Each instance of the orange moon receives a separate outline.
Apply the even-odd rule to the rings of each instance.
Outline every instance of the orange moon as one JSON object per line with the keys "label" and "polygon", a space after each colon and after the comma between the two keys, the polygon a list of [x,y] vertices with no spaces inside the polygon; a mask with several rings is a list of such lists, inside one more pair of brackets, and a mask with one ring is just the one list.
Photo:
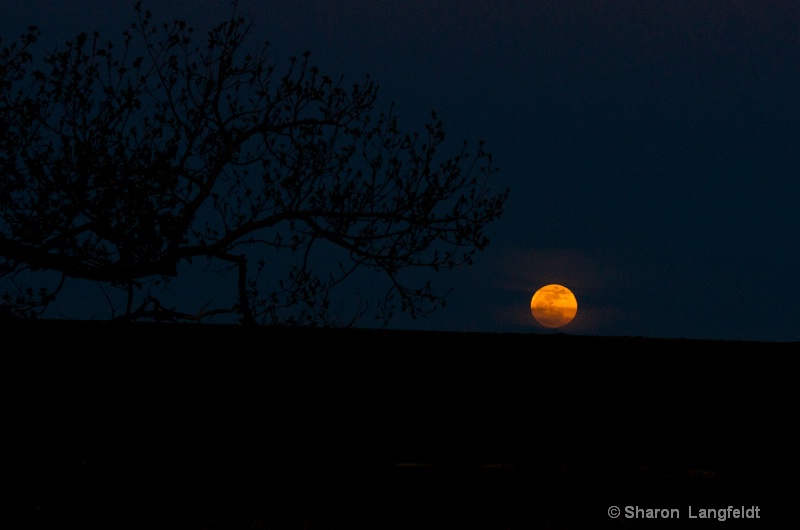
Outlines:
{"label": "orange moon", "polygon": [[540,288],[533,296],[531,300],[531,311],[535,319],[543,326],[550,328],[557,328],[565,325],[572,321],[577,312],[577,301],[573,293],[565,287],[557,284],[551,284]]}

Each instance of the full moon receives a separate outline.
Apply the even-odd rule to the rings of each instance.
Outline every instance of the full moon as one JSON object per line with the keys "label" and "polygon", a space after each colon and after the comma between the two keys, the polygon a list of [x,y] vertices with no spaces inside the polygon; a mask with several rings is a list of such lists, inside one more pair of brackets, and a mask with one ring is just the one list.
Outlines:
{"label": "full moon", "polygon": [[577,302],[575,297],[571,291],[565,287],[557,284],[551,284],[540,288],[533,296],[531,300],[531,311],[535,319],[543,326],[550,328],[557,328],[565,325],[572,321],[577,312]]}

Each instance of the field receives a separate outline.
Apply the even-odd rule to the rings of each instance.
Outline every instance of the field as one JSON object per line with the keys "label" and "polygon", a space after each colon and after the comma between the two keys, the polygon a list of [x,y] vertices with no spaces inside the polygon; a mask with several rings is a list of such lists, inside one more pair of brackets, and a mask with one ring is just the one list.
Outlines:
{"label": "field", "polygon": [[[764,343],[573,336],[565,334],[486,334],[353,329],[245,328],[233,326],[45,321],[3,323],[7,338],[2,355],[3,458],[0,464],[1,528],[172,529],[367,529],[474,528],[497,529],[656,528],[715,525],[734,514],[718,508],[757,509],[761,521],[730,519],[724,525],[780,528],[800,524],[800,470],[797,387],[793,360],[800,352],[799,343]],[[623,510],[617,519],[607,515],[613,505]],[[689,518],[713,514],[715,521]]]}

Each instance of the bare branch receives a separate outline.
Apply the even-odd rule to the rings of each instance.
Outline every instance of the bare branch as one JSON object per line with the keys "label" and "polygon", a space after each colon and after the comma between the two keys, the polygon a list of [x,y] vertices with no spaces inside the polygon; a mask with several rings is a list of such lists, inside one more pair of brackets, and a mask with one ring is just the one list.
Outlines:
{"label": "bare branch", "polygon": [[[235,311],[243,323],[352,324],[370,308],[386,323],[398,310],[420,317],[442,306],[448,293],[436,293],[425,273],[466,265],[489,243],[485,228],[501,216],[508,191],[493,193],[488,185],[497,171],[481,141],[472,151],[466,142],[447,157],[444,127],[434,112],[419,132],[401,132],[393,105],[378,113],[378,87],[369,79],[348,86],[343,79],[322,74],[305,53],[282,64],[271,62],[267,43],[249,43],[253,25],[233,5],[233,13],[198,41],[192,27],[184,21],[158,25],[137,1],[134,22],[122,36],[122,45],[104,44],[97,33],[79,35],[64,47],[43,55],[44,71],[30,70],[38,32],[35,28],[0,53],[0,276],[11,279],[18,270],[54,271],[73,279],[89,279],[126,289],[126,314],[112,318],[189,319]],[[162,306],[149,292],[134,310],[134,297],[147,279],[174,277],[181,267],[199,258],[232,263],[237,268],[236,302],[232,307],[192,313]],[[336,299],[363,270],[378,275],[386,289],[370,302],[359,297],[350,319]]]}

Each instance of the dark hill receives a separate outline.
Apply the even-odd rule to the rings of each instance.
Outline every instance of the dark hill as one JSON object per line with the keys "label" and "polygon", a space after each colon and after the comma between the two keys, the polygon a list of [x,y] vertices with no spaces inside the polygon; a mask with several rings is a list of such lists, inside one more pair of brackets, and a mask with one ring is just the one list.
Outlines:
{"label": "dark hill", "polygon": [[434,528],[675,528],[677,522],[608,518],[609,505],[680,509],[682,519],[688,519],[687,507],[758,506],[771,527],[800,522],[796,371],[799,344],[531,334],[454,333],[357,329],[245,328],[239,326],[50,321],[6,323],[2,370],[4,438],[8,441],[2,475],[2,528]]}

